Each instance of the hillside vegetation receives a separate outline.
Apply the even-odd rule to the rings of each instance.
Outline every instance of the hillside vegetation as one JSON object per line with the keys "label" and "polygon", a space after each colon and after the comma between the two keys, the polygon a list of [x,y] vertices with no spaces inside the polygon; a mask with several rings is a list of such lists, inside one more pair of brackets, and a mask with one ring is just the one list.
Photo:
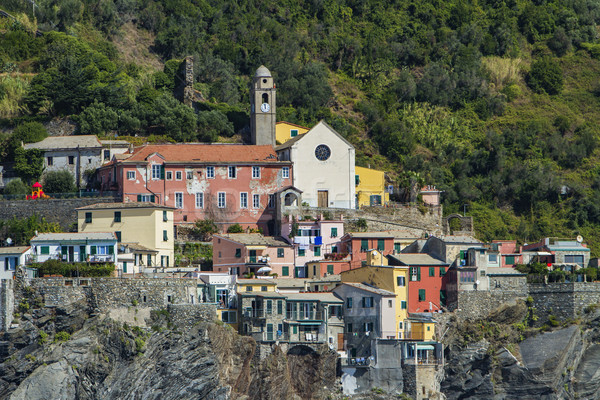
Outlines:
{"label": "hillside vegetation", "polygon": [[[600,5],[596,0],[570,0],[392,1],[314,0],[310,1],[136,0],[39,0],[33,17],[31,3],[20,0],[6,0],[2,5],[19,20],[0,19],[0,116],[8,129],[28,121],[68,116],[78,123],[79,133],[115,136],[151,136],[151,140],[197,141],[238,140],[248,126],[249,84],[254,70],[263,63],[273,72],[277,83],[278,119],[309,126],[323,118],[357,147],[357,164],[385,169],[393,183],[403,186],[425,183],[437,185],[443,192],[446,213],[465,210],[476,218],[476,227],[481,239],[514,238],[529,242],[545,236],[571,236],[582,234],[596,255],[600,255],[600,180],[599,145],[600,123],[600,48],[599,37]],[[196,86],[208,100],[197,114],[174,99],[173,90],[179,82],[178,63],[183,56],[194,55]],[[4,149],[4,160],[17,157]],[[37,28],[43,35],[31,35]]]}

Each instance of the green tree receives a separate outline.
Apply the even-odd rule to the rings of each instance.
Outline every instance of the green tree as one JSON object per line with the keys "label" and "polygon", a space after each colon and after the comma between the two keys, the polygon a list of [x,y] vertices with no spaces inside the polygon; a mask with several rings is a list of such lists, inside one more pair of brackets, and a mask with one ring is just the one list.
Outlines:
{"label": "green tree", "polygon": [[98,101],[93,101],[95,102],[88,107],[79,115],[77,119],[79,123],[79,132],[83,134],[88,134],[97,135],[112,131],[117,129],[119,125],[119,116],[117,112],[103,103],[99,103]]}
{"label": "green tree", "polygon": [[4,195],[24,195],[29,193],[30,192],[30,188],[19,178],[11,180],[5,187],[4,190]]}
{"label": "green tree", "polygon": [[237,224],[230,225],[227,230],[228,233],[243,233],[244,231],[243,227],[240,224],[236,223]]}
{"label": "green tree", "polygon": [[59,171],[51,171],[47,172],[44,176],[44,191],[48,193],[71,193],[76,192],[77,188],[76,188],[73,175],[69,171],[65,170]]}
{"label": "green tree", "polygon": [[529,72],[527,82],[531,89],[538,93],[546,93],[552,95],[558,94],[562,91],[563,85],[563,73],[559,64],[550,57],[543,57],[543,58],[533,63]]}
{"label": "green tree", "polygon": [[38,180],[42,174],[44,169],[44,163],[43,152],[38,149],[29,149],[27,150],[22,147],[18,147],[15,151],[15,159],[14,170],[23,181],[29,184]]}
{"label": "green tree", "polygon": [[49,222],[43,217],[34,214],[30,217],[21,219],[15,218],[5,221],[0,221],[0,227],[6,228],[6,237],[10,237],[13,241],[15,245],[28,245],[30,240],[35,234],[36,230],[38,233],[49,232],[60,232],[61,230],[59,223]]}
{"label": "green tree", "polygon": [[233,136],[234,132],[233,123],[229,121],[226,115],[217,110],[210,111],[201,111],[197,114],[198,128],[198,141],[213,142],[217,141],[219,135],[227,137]]}
{"label": "green tree", "polygon": [[219,232],[218,227],[213,220],[207,219],[202,220],[197,220],[193,229],[194,234],[200,237],[200,241],[206,241],[210,240],[213,234]]}
{"label": "green tree", "polygon": [[23,144],[39,142],[49,136],[44,126],[38,122],[26,122],[17,126],[14,130],[12,135],[9,140],[9,158],[14,160],[16,149]]}

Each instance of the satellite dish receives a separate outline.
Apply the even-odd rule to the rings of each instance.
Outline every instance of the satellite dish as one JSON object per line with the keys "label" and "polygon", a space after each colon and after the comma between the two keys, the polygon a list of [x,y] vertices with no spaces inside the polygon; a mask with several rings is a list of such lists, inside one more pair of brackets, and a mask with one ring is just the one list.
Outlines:
{"label": "satellite dish", "polygon": [[372,256],[377,256],[377,254],[378,254],[376,250],[373,250],[371,253]]}
{"label": "satellite dish", "polygon": [[480,280],[478,280],[474,283],[477,285],[481,284],[480,283]]}
{"label": "satellite dish", "polygon": [[576,239],[578,241],[576,242],[582,243],[583,241],[583,237],[580,235],[578,235]]}
{"label": "satellite dish", "polygon": [[10,237],[6,239],[7,246],[8,245],[10,246],[13,242],[13,241]]}

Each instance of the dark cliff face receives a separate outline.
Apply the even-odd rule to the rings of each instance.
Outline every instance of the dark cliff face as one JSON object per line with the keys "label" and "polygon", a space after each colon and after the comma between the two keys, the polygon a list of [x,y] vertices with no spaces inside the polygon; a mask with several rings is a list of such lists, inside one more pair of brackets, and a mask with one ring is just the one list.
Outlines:
{"label": "dark cliff face", "polygon": [[[177,327],[170,322],[166,312],[155,313],[151,329],[142,329],[113,321],[104,315],[90,315],[85,303],[77,303],[66,307],[53,309],[39,308],[20,317],[19,326],[0,336],[0,398],[17,399],[201,399],[317,399],[326,397],[324,388],[333,388],[335,380],[335,359],[328,350],[290,357],[277,348],[261,361],[255,357],[257,345],[253,339],[239,335],[230,328],[207,322],[200,322],[191,327]],[[299,387],[295,375],[312,377]]]}

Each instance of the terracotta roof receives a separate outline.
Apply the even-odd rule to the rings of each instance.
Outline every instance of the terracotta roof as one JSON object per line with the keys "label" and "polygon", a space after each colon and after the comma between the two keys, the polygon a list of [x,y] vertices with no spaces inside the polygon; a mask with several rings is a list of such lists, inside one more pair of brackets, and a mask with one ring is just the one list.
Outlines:
{"label": "terracotta roof", "polygon": [[32,149],[51,150],[64,149],[89,148],[99,148],[102,146],[96,135],[73,135],[71,136],[50,136],[39,142],[26,144],[24,146],[25,149]]}
{"label": "terracotta roof", "polygon": [[166,162],[238,163],[242,162],[255,163],[274,163],[279,161],[272,145],[217,144],[182,143],[178,144],[171,144],[147,145],[134,149],[133,153],[124,162],[145,162],[150,155],[156,153],[160,154]]}
{"label": "terracotta roof", "polygon": [[76,210],[82,210],[105,209],[129,209],[150,208],[170,210],[174,210],[176,208],[148,202],[129,202],[125,203],[121,202],[115,202],[111,203],[98,203],[82,207],[77,208]]}

